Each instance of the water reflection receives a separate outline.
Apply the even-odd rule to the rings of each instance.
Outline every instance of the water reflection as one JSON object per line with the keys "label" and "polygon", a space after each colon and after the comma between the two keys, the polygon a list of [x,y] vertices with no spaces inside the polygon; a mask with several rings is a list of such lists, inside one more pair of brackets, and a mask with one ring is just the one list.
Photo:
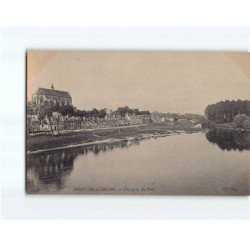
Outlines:
{"label": "water reflection", "polygon": [[27,190],[29,193],[33,193],[41,191],[54,191],[59,190],[64,188],[67,178],[73,170],[74,166],[74,161],[78,155],[86,155],[91,153],[96,156],[102,152],[111,151],[117,148],[123,149],[131,146],[140,144],[140,140],[134,139],[135,140],[130,140],[115,142],[92,145],[85,146],[72,148],[68,149],[51,151],[27,156]]}
{"label": "water reflection", "polygon": [[213,129],[215,130],[210,130],[206,133],[206,137],[209,142],[213,143],[218,145],[220,149],[229,151],[232,150],[236,150],[241,151],[246,150],[250,150],[250,132],[244,131],[231,131],[227,130]]}
{"label": "water reflection", "polygon": [[[117,194],[127,194],[202,195],[244,195],[249,194],[249,148],[249,133],[212,130],[205,133],[194,133],[190,134],[182,133],[164,137],[140,138],[140,139],[92,145],[61,150],[56,150],[27,156],[27,193],[34,193],[75,194],[75,188],[98,188],[115,188]],[[145,192],[141,191],[130,193],[123,188],[140,188],[154,190]],[[96,191],[81,191],[80,193],[89,194],[96,193]],[[104,193],[100,191],[98,194],[111,194],[108,192]]]}

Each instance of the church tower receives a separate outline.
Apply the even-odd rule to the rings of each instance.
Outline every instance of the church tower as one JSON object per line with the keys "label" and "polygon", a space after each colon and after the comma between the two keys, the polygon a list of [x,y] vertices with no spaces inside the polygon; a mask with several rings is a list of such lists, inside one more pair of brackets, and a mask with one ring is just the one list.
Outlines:
{"label": "church tower", "polygon": [[63,91],[55,90],[53,84],[51,84],[51,88],[49,89],[45,88],[41,88],[39,87],[35,94],[34,94],[32,98],[33,102],[37,105],[44,105],[46,106],[51,105],[49,106],[55,105],[55,104],[60,106],[67,105],[72,105],[72,99],[69,93],[65,91]]}

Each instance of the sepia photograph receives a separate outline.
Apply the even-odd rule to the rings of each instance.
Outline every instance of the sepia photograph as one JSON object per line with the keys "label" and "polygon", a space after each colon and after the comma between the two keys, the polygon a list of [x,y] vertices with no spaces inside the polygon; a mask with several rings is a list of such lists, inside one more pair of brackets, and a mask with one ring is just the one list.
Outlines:
{"label": "sepia photograph", "polygon": [[79,50],[28,50],[26,56],[26,177],[26,193],[31,194],[117,195],[179,195],[212,196],[249,196],[250,138],[250,56],[248,52],[188,51],[155,51],[137,50],[131,51]]}
{"label": "sepia photograph", "polygon": [[0,4],[0,73],[1,93],[0,208],[0,249],[66,249],[94,249],[125,250],[129,249],[160,250],[166,246],[172,250],[249,249],[250,189],[250,30],[249,1],[207,1],[133,0],[125,1],[107,0],[60,1],[24,2],[2,0]]}

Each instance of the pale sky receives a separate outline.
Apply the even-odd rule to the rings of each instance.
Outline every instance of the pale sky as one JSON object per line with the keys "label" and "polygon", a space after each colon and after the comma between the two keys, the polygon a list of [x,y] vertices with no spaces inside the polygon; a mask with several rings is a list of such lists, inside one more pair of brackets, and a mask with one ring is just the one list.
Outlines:
{"label": "pale sky", "polygon": [[28,60],[27,89],[28,100],[38,87],[50,88],[52,82],[56,90],[68,91],[72,97],[73,105],[80,109],[89,110],[95,108],[109,108],[114,110],[118,107],[127,105],[131,108],[137,108],[144,110],[163,112],[190,113],[198,113],[203,114],[207,105],[223,100],[250,99],[250,53],[238,52],[178,52],[156,51],[29,51],[27,56]]}

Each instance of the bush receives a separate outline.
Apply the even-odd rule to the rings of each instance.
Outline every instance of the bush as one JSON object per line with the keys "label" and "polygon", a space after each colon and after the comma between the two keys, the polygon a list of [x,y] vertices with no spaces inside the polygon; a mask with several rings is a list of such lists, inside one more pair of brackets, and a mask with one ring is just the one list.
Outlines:
{"label": "bush", "polygon": [[250,129],[250,118],[249,118],[245,120],[244,119],[242,126],[244,129]]}
{"label": "bush", "polygon": [[243,114],[239,114],[235,116],[234,121],[233,121],[236,126],[239,127],[243,127],[243,122],[246,120],[250,119],[250,117],[246,116],[248,115]]}

